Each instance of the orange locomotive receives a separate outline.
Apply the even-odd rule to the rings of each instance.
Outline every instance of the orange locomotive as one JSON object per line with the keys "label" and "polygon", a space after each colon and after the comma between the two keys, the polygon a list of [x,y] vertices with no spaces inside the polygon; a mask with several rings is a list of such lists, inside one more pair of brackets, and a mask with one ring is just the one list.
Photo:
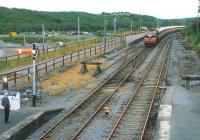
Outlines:
{"label": "orange locomotive", "polygon": [[167,27],[162,27],[155,30],[152,30],[148,32],[147,33],[144,37],[144,45],[148,47],[155,47],[162,38],[168,34],[171,33],[181,30],[179,28],[181,27],[177,26],[169,26]]}
{"label": "orange locomotive", "polygon": [[145,46],[152,47],[156,46],[159,40],[158,35],[158,34],[157,30],[152,30],[154,31],[149,31],[144,37],[144,42]]}

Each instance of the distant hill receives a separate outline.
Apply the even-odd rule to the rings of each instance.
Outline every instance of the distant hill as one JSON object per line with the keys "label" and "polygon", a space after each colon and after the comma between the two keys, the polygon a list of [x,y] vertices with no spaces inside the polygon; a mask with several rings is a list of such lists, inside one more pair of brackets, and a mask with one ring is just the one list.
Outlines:
{"label": "distant hill", "polygon": [[[111,13],[94,14],[82,12],[49,12],[33,11],[25,9],[17,9],[15,8],[11,9],[3,7],[0,7],[0,34],[5,33],[7,34],[9,31],[26,32],[41,32],[42,28],[41,25],[44,24],[45,26],[45,30],[54,31],[68,31],[77,30],[77,18],[79,15],[80,19],[80,27],[81,31],[91,31],[95,32],[101,30],[103,30],[104,24],[104,14],[106,15],[106,18],[108,22],[108,30],[113,30],[113,19],[116,14],[117,16],[117,27],[118,31],[121,30],[130,30],[131,26],[131,19],[132,17],[133,25],[133,30],[135,30],[139,28],[139,22],[141,17],[141,25],[150,28],[156,27],[157,22],[155,17],[150,16],[142,15],[133,14],[125,12]],[[160,20],[160,25],[164,26],[165,25],[181,25],[183,20],[179,19],[176,20]]]}

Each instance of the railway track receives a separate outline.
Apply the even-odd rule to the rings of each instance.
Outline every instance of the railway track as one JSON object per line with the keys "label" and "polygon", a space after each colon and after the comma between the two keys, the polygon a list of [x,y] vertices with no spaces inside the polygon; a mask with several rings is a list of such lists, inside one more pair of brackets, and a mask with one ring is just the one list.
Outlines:
{"label": "railway track", "polygon": [[120,113],[121,114],[120,116],[113,126],[112,130],[109,132],[106,139],[108,140],[115,139],[119,140],[120,139],[125,139],[138,140],[149,139],[148,135],[145,135],[145,132],[147,132],[147,127],[150,122],[149,117],[154,104],[154,100],[158,91],[159,87],[159,84],[163,75],[164,70],[164,66],[167,61],[168,52],[169,48],[169,42],[165,43],[162,44],[162,45],[153,59],[153,60],[149,65],[139,83],[133,92],[133,94],[124,108]]}
{"label": "railway track", "polygon": [[111,57],[106,60],[105,62],[108,63],[114,59],[115,59],[114,62],[112,62],[112,64],[105,67],[107,68],[104,68],[104,72],[106,70],[115,64],[121,62],[119,61],[123,60],[124,56],[128,55],[132,53],[134,52],[132,51],[134,51],[141,47],[143,47],[145,46],[141,44],[144,42],[140,42],[133,44],[129,47],[126,48],[118,53],[117,53]]}
{"label": "railway track", "polygon": [[[128,47],[127,47],[123,50],[118,53],[117,53],[111,57],[109,58],[107,58],[109,59],[105,61],[107,62],[113,60],[113,58],[115,58],[119,56],[120,55],[124,55],[124,53],[128,54],[133,53],[131,52],[135,50],[133,49],[138,49],[138,48],[143,46],[143,44],[142,46],[143,42],[137,42],[139,43],[135,43]],[[118,60],[117,58],[116,62]]]}
{"label": "railway track", "polygon": [[[134,52],[135,51],[139,49],[140,48],[144,47],[144,45],[136,45],[134,48],[130,47],[122,51],[121,54],[117,54],[114,56],[108,59],[106,62],[113,60],[115,58],[117,58],[113,63],[104,69],[105,70],[117,63],[121,62],[122,64],[123,65],[127,58],[127,55],[132,55]],[[120,66],[121,68],[121,65]]]}
{"label": "railway track", "polygon": [[76,106],[69,112],[58,122],[53,126],[45,133],[39,138],[42,139],[72,139],[76,138],[76,137],[101,109],[103,106],[112,96],[121,86],[133,71],[135,67],[136,67],[141,63],[151,50],[150,48],[138,47],[138,49],[131,53],[130,53],[124,57],[123,62],[120,67],[120,68],[115,71],[111,76],[96,89],[84,100],[79,104]]}

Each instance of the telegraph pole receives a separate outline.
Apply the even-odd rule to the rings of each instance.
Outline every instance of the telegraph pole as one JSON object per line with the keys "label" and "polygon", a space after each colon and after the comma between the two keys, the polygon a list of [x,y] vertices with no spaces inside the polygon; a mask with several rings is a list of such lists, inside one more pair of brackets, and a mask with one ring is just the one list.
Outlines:
{"label": "telegraph pole", "polygon": [[114,34],[115,44],[115,48],[116,46],[116,15],[114,18]]}
{"label": "telegraph pole", "polygon": [[106,36],[107,38],[106,31],[107,21],[104,13],[104,54],[106,51]]}
{"label": "telegraph pole", "polygon": [[198,0],[198,8],[197,21],[197,38],[199,34],[199,19],[200,7],[200,0]]}
{"label": "telegraph pole", "polygon": [[26,44],[26,38],[24,34],[24,48]]}
{"label": "telegraph pole", "polygon": [[141,13],[140,15],[140,33],[141,31]]}
{"label": "telegraph pole", "polygon": [[77,33],[78,37],[78,41],[79,41],[80,33],[80,20],[78,15],[78,29]]}
{"label": "telegraph pole", "polygon": [[199,34],[199,15],[197,15],[197,38]]}
{"label": "telegraph pole", "polygon": [[197,21],[197,38],[199,34],[199,19],[200,7],[200,0],[198,2],[198,8]]}
{"label": "telegraph pole", "polygon": [[131,17],[131,33],[133,30],[133,24],[132,26],[133,22]]}
{"label": "telegraph pole", "polygon": [[45,35],[44,28],[44,24],[42,24],[42,29],[43,41],[43,54],[44,52],[44,41]]}
{"label": "telegraph pole", "polygon": [[159,28],[159,19],[155,19],[157,20],[157,28]]}

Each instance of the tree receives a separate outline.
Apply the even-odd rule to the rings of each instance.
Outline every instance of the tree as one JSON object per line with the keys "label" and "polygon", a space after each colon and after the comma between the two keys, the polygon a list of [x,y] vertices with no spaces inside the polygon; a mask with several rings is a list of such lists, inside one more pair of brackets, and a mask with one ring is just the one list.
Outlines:
{"label": "tree", "polygon": [[[109,16],[107,20],[108,20],[108,27],[107,25],[108,30],[113,30],[113,19],[114,15],[118,14],[117,30],[121,29],[119,28],[130,30],[130,23],[131,17],[133,22],[132,24],[134,29],[138,28],[139,26],[139,22],[138,15],[130,13],[124,12],[115,13],[111,13],[94,14],[82,12],[44,12],[34,11],[23,9],[19,9],[15,8],[11,9],[2,7],[0,7],[0,28],[0,34],[6,34],[10,31],[15,31],[19,32],[20,30],[23,32],[41,32],[41,24],[45,24],[46,29],[50,31],[66,31],[77,30],[77,16],[81,16],[81,29],[85,31],[95,32],[98,30],[103,30],[104,26],[103,25],[104,18],[103,14],[105,15],[105,14]],[[148,28],[153,28],[155,23],[155,17],[142,15],[144,16],[141,17],[143,22],[142,26],[144,26]],[[180,20],[161,20],[163,26],[164,25],[180,25],[181,22],[182,24],[182,19],[178,19]]]}

